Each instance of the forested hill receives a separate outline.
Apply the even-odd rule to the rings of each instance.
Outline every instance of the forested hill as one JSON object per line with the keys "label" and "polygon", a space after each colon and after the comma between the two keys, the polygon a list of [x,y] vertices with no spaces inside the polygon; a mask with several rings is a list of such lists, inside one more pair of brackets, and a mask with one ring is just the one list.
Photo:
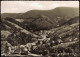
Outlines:
{"label": "forested hill", "polygon": [[51,20],[55,21],[53,20],[57,17],[61,17],[72,18],[78,16],[79,16],[79,8],[67,7],[57,7],[57,8],[50,10],[31,10],[27,12],[23,13],[5,13],[1,14],[1,18],[10,17],[17,18],[21,18],[25,19],[26,18],[33,17],[33,18],[37,16],[38,15],[43,15],[48,16]]}

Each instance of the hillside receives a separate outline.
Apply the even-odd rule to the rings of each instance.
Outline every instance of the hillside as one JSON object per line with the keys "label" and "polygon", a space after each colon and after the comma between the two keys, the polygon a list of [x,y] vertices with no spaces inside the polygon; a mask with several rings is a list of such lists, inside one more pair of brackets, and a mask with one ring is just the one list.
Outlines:
{"label": "hillside", "polygon": [[[66,7],[57,7],[57,8],[50,10],[32,10],[25,13],[21,15],[22,18],[35,17],[37,15],[43,14],[43,15],[47,16],[52,19],[54,19],[56,17],[64,17],[71,18],[79,15],[79,9],[78,8]],[[19,15],[19,17],[20,17],[20,16]]]}
{"label": "hillside", "polygon": [[70,25],[75,23],[79,23],[79,16],[72,18],[65,23],[68,24]]}
{"label": "hillside", "polygon": [[[78,31],[79,27],[78,29],[79,24],[78,20],[79,22],[79,17],[76,17],[72,18],[64,24],[61,26],[56,27],[58,28],[52,28],[54,27],[53,24],[55,25],[55,23],[54,23],[47,17],[43,15],[39,15],[39,19],[34,19],[29,25],[30,28],[28,29],[32,28],[30,29],[33,30],[37,31],[38,29],[38,31],[42,30],[46,30],[46,32],[48,28],[48,32],[49,30],[52,34],[51,33],[52,37],[51,35],[50,38],[53,37],[55,37],[55,34],[58,38],[62,38],[62,40],[66,41],[67,39],[68,40],[73,37],[78,37]],[[21,32],[23,32],[27,35],[28,34],[33,35],[33,37],[37,36],[38,38],[38,35],[35,35],[34,32],[32,33],[27,30],[27,28],[25,28],[25,23],[23,26],[22,23],[19,22],[12,18],[6,18],[3,22],[2,26],[2,30],[7,30],[12,33],[12,31],[16,30],[21,29]],[[70,25],[69,23],[70,21]],[[51,30],[50,31],[50,29],[51,29]],[[48,34],[48,36],[49,36],[49,35]],[[66,40],[65,40],[65,39],[66,39]]]}
{"label": "hillside", "polygon": [[[11,45],[17,45],[17,44],[26,44],[27,42],[30,42],[33,41],[32,38],[34,37],[36,40],[37,38],[41,38],[40,36],[37,35],[36,34],[32,33],[29,31],[23,28],[23,29],[21,25],[19,25],[20,23],[18,22],[17,24],[17,21],[15,21],[14,18],[12,22],[10,21],[11,20],[11,18],[8,18],[8,19],[3,20],[3,22],[2,22],[2,28],[1,29],[2,32],[1,33],[3,33],[3,34],[1,35],[3,37],[2,40],[5,40],[6,39]],[[21,33],[21,35],[17,35],[17,37],[16,36],[14,36],[16,34],[16,32],[20,32]],[[7,32],[10,32],[6,34],[5,32],[7,31]],[[7,34],[9,35],[6,37]],[[18,23],[19,23],[19,24]],[[4,33],[5,33],[5,34]],[[4,36],[4,37],[3,36]],[[5,37],[6,37],[6,38]]]}
{"label": "hillside", "polygon": [[34,19],[30,24],[30,28],[31,26],[32,30],[45,30],[53,28],[57,25],[51,21],[49,17],[48,19],[48,17],[43,15],[39,15],[37,19]]}
{"label": "hillside", "polygon": [[22,13],[2,13],[1,16],[1,18],[12,17],[12,18],[16,18],[18,16],[24,14]]}
{"label": "hillside", "polygon": [[31,10],[25,13],[5,13],[0,16],[3,18],[8,17],[21,18],[25,19],[26,18],[33,17],[33,18],[37,16],[38,15],[42,15],[40,14],[47,16],[53,20],[54,18],[59,17],[64,17],[71,18],[77,16],[79,16],[79,8],[65,7],[57,7],[57,8],[50,10]]}
{"label": "hillside", "polygon": [[[1,14],[1,18],[5,18],[6,19],[6,17],[10,17],[15,19],[22,19],[23,21],[22,24],[26,25],[24,27],[25,27],[26,29],[29,29],[29,28],[34,28],[35,31],[36,29],[46,29],[47,28],[48,29],[48,28],[50,29],[59,26],[63,25],[65,23],[72,18],[76,17],[76,16],[79,16],[79,8],[72,8],[72,7],[57,7],[57,8],[51,10],[32,10],[25,13],[3,13],[3,14]],[[20,24],[21,26],[24,26],[19,23],[20,23],[15,21],[15,23]],[[43,18],[43,17],[40,17],[40,16],[46,16]],[[41,19],[43,20],[40,22]],[[48,27],[46,27],[46,24]],[[12,21],[13,23],[14,21]],[[40,26],[41,28],[39,28]],[[47,19],[44,18],[47,18]],[[31,27],[34,26],[34,27]],[[49,19],[47,20],[47,19]],[[34,20],[36,20],[34,21]],[[52,22],[50,23],[50,22]],[[43,23],[45,23],[43,24]],[[32,25],[32,24],[34,24]],[[35,28],[37,28],[35,29]],[[48,21],[49,20],[49,21]]]}

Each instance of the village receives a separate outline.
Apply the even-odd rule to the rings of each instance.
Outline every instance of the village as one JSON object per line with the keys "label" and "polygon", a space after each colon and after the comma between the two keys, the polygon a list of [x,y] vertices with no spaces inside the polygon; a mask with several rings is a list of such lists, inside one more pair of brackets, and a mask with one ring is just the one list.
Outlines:
{"label": "village", "polygon": [[[56,56],[57,56],[63,53],[64,56],[64,51],[67,55],[66,50],[68,50],[68,52],[70,51],[70,53],[72,53],[73,52],[73,49],[70,48],[70,47],[66,48],[64,46],[63,47],[61,47],[59,45],[63,46],[62,45],[71,45],[71,44],[75,44],[75,43],[79,42],[77,41],[79,39],[75,38],[74,40],[71,40],[71,39],[67,40],[67,42],[65,43],[61,40],[61,37],[60,38],[58,37],[56,38],[56,36],[54,35],[55,38],[49,38],[54,36],[51,36],[49,37],[50,34],[50,31],[40,31],[40,32],[35,32],[35,33],[39,33],[37,35],[40,35],[42,38],[37,38],[36,40],[35,38],[32,38],[35,41],[31,43],[28,43],[26,45],[15,45],[15,46],[13,46],[7,41],[2,37],[3,39],[2,39],[2,42],[5,42],[3,44],[5,44],[6,47],[5,50],[3,50],[1,55],[5,55],[6,56],[6,55],[8,56],[8,55],[31,55],[31,56],[42,56],[43,54],[44,56],[48,56],[51,55],[51,52],[50,49],[54,50],[52,53],[58,54]],[[16,32],[15,36],[14,36],[15,37],[15,36],[18,36],[18,38],[20,33],[19,31],[18,32]],[[60,49],[59,51],[55,49],[54,48]],[[76,53],[73,55],[76,56]],[[57,44],[59,47],[57,48]],[[68,44],[67,42],[69,42]],[[71,54],[69,54],[70,56]],[[52,48],[52,47],[54,47]],[[61,49],[63,49],[61,50]],[[62,50],[64,50],[62,51]],[[8,51],[6,52],[6,51]],[[61,53],[59,54],[59,53]],[[51,32],[52,33],[52,32]]]}

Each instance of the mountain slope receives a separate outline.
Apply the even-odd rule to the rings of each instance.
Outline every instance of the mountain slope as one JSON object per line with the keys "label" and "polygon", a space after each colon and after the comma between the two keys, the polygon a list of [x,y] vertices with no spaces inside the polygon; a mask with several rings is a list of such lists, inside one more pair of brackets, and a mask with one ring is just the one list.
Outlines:
{"label": "mountain slope", "polygon": [[[27,42],[31,42],[32,40],[33,36],[36,40],[37,38],[41,38],[41,37],[33,33],[32,33],[29,31],[16,24],[15,22],[12,22],[10,20],[7,20],[7,19],[3,21],[5,23],[3,24],[5,26],[5,29],[2,28],[2,33],[3,31],[7,31],[11,33],[11,35],[8,36],[8,37],[6,37],[8,42],[11,43],[12,45],[17,45],[17,44],[26,44]],[[16,35],[16,33],[15,33],[17,31],[21,33],[21,35],[18,35],[15,37],[14,34]],[[8,26],[8,28],[5,25],[7,25]],[[5,36],[5,34],[1,34]],[[2,26],[3,27],[3,26]],[[9,28],[10,27],[10,28]],[[7,28],[7,29],[6,28]],[[9,29],[9,30],[8,30]],[[18,37],[17,37],[18,36]]]}
{"label": "mountain slope", "polygon": [[[47,16],[52,19],[54,19],[54,18],[59,16],[60,17],[66,17],[71,18],[79,15],[79,8],[66,7],[57,7],[57,8],[50,10],[32,10],[25,13],[21,15],[22,18],[32,17],[36,17],[34,16],[42,14],[46,16]],[[19,17],[20,17],[21,16],[19,16]]]}
{"label": "mountain slope", "polygon": [[56,26],[56,24],[51,21],[49,17],[48,19],[48,17],[43,15],[39,15],[37,19],[35,19],[30,23],[30,27],[34,30],[43,30],[50,29]]}
{"label": "mountain slope", "polygon": [[22,13],[2,13],[1,16],[1,18],[12,17],[12,18],[16,18],[18,16],[24,14]]}
{"label": "mountain slope", "polygon": [[[27,24],[29,24],[28,26],[26,26],[26,30],[28,28],[29,25],[31,28],[33,26],[36,28],[39,29],[39,27],[44,27],[40,29],[45,29],[47,28],[50,27],[51,29],[52,27],[56,27],[62,25],[72,18],[77,16],[79,16],[79,8],[73,8],[73,7],[57,7],[58,8],[52,9],[52,10],[32,10],[25,13],[9,13],[7,14],[7,13],[5,13],[1,15],[2,18],[11,17],[13,18],[16,19],[16,18],[21,19],[22,18],[24,21],[23,22],[24,25],[23,26]],[[45,17],[43,18],[40,17],[40,15],[45,16],[49,18],[45,19]],[[41,19],[43,20],[40,22]],[[19,23],[19,22],[16,22],[16,23]],[[43,23],[45,23],[43,24]],[[46,26],[46,25],[48,25]],[[47,26],[49,26],[47,27]],[[14,22],[14,21],[13,22]],[[33,21],[34,21],[34,22]],[[37,27],[38,27],[38,28]],[[46,27],[46,28],[45,27]],[[36,30],[36,29],[35,30]]]}
{"label": "mountain slope", "polygon": [[63,17],[72,18],[76,16],[79,16],[79,8],[67,7],[57,7],[57,8],[50,10],[32,10],[25,13],[5,13],[1,15],[2,18],[7,17],[21,18],[26,19],[24,18],[32,17],[36,17],[36,15],[41,15],[42,14],[49,17],[49,18],[54,19],[54,18],[60,16],[58,17]]}

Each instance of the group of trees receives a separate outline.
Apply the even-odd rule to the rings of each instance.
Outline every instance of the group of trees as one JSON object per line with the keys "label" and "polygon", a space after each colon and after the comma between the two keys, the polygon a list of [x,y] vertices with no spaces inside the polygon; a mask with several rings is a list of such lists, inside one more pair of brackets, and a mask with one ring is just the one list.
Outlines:
{"label": "group of trees", "polygon": [[[25,33],[19,32],[15,33],[17,32],[13,32],[12,34],[8,36],[7,41],[13,45],[13,46],[16,45],[27,44],[25,43],[31,42],[32,38],[32,36],[30,35],[26,35]],[[17,35],[16,36],[16,34],[17,34]]]}

